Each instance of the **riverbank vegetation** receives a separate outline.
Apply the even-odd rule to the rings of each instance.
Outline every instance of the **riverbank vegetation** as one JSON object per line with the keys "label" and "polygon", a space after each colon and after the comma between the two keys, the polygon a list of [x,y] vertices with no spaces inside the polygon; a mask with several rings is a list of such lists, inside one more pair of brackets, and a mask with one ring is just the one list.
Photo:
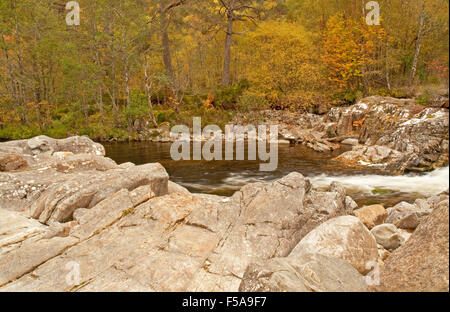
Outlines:
{"label": "riverbank vegetation", "polygon": [[156,128],[168,123],[192,123],[192,116],[202,116],[204,122],[224,125],[236,115],[260,109],[286,109],[321,112],[329,106],[349,104],[364,96],[375,94],[398,97],[412,97],[421,89],[418,104],[428,105],[430,93],[443,85],[448,88],[449,48],[449,25],[448,0],[379,0],[381,17],[379,25],[367,25],[365,16],[371,11],[364,8],[367,1],[289,0],[79,0],[81,21],[80,26],[67,26],[64,0],[2,0],[0,5],[0,139],[17,139],[43,134],[58,138],[74,135],[87,135],[98,140],[132,137],[143,128]]}

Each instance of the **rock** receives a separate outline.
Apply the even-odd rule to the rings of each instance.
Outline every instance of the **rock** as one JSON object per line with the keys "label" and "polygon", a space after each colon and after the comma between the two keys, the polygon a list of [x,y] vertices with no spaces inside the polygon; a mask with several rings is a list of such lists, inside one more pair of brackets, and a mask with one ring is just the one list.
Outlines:
{"label": "rock", "polygon": [[31,154],[36,155],[42,153],[47,153],[52,154],[54,150],[54,140],[46,136],[39,136],[28,140],[26,144],[26,145],[30,151],[31,149]]}
{"label": "rock", "polygon": [[385,131],[375,143],[379,145],[384,145],[403,153],[411,153],[416,154],[419,162],[415,167],[433,169],[439,166],[443,166],[448,165],[448,149],[449,115],[448,110],[436,108],[427,108],[410,118],[404,122],[400,122],[396,127],[389,131]]}
{"label": "rock", "polygon": [[0,255],[12,246],[16,244],[20,243],[29,238],[38,236],[46,231],[46,227],[37,221],[32,219],[27,218],[21,214],[16,212],[0,209]]}
{"label": "rock", "polygon": [[58,171],[66,173],[76,171],[94,170],[103,171],[114,169],[118,167],[116,163],[112,160],[105,157],[88,154],[78,154],[67,156],[61,160],[56,160],[52,159],[48,161],[40,163],[40,167],[41,166],[55,167]]}
{"label": "rock", "polygon": [[60,237],[56,237],[51,239],[44,239],[33,241],[28,240],[22,243],[20,247],[8,252],[0,257],[0,287],[29,272],[34,270],[35,268],[58,255],[70,246],[74,245],[79,241],[75,238],[71,237],[62,238]]}
{"label": "rock", "polygon": [[[362,146],[356,145],[353,151],[347,152],[336,159],[339,161],[350,166],[368,166],[394,174],[401,174],[407,171],[425,171],[448,165],[449,139],[448,140],[449,122],[448,110],[434,107],[425,108],[416,106],[413,99],[405,100],[375,96],[363,99],[358,103],[349,107],[338,107],[331,109],[324,122],[329,133],[329,137],[333,138],[333,134],[339,138],[347,136],[357,136]],[[357,141],[348,141],[352,146]]]}
{"label": "rock", "polygon": [[46,232],[45,236],[42,237],[45,239],[50,239],[56,237],[68,237],[71,233],[74,227],[75,227],[79,224],[76,222],[61,223],[57,222],[51,222]]}
{"label": "rock", "polygon": [[6,172],[19,170],[23,170],[29,167],[29,165],[27,161],[24,156],[16,154],[8,153],[9,154],[0,152],[0,171]]}
{"label": "rock", "polygon": [[388,250],[394,250],[401,246],[405,240],[395,225],[391,224],[383,224],[375,227],[370,231],[374,236],[378,244],[379,244]]}
{"label": "rock", "polygon": [[[0,255],[0,263],[4,264],[24,259],[18,266],[5,271],[0,287],[0,291],[80,291],[125,290],[134,289],[140,291],[237,291],[248,265],[275,257],[286,257],[302,238],[319,224],[339,215],[345,214],[347,197],[338,184],[333,185],[328,192],[313,191],[309,181],[297,172],[272,183],[256,183],[247,186],[230,198],[208,195],[199,195],[175,192],[169,195],[167,175],[159,165],[147,165],[96,172],[97,192],[93,196],[88,188],[76,186],[82,180],[94,179],[91,171],[55,175],[61,177],[70,178],[73,184],[58,183],[60,187],[39,195],[36,202],[44,204],[46,213],[50,217],[38,234],[8,249],[8,257]],[[76,285],[66,283],[67,265],[73,263],[80,267],[80,282]],[[344,285],[340,289],[350,289],[357,285],[348,270],[339,265],[347,275],[348,287]],[[339,287],[330,279],[318,286],[325,290]],[[68,215],[73,214],[66,220],[74,220],[67,223],[54,223],[61,218]],[[115,188],[110,185],[120,186],[127,185],[114,193],[108,194]],[[319,269],[329,262],[317,261]],[[139,174],[146,178],[140,181]],[[145,182],[141,187],[137,181]]]}
{"label": "rock", "polygon": [[384,267],[384,262],[391,254],[391,252],[390,252],[383,247],[383,246],[379,244],[377,245],[378,249],[378,260],[379,264],[381,262]]}
{"label": "rock", "polygon": [[402,238],[402,245],[409,240],[412,235],[413,232],[411,231],[410,233],[408,230],[398,229],[399,233]]}
{"label": "rock", "polygon": [[128,169],[136,166],[135,165],[135,164],[128,162],[126,163],[121,164],[118,166],[122,169]]}
{"label": "rock", "polygon": [[256,183],[245,186],[231,198],[230,205],[239,207],[237,211],[233,209],[234,213],[240,213],[239,217],[225,241],[208,257],[208,262],[204,269],[197,275],[196,287],[189,289],[193,291],[222,291],[217,285],[232,283],[237,287],[248,265],[253,262],[274,257],[285,257],[305,235],[319,224],[335,216],[345,214],[344,198],[336,192],[318,192],[311,190],[310,182],[299,173],[293,173],[271,184]]}
{"label": "rock", "polygon": [[301,144],[320,152],[329,152],[337,149],[342,145],[354,146],[356,150],[347,154],[338,160],[350,166],[369,166],[376,169],[393,174],[402,174],[406,171],[415,171],[422,172],[448,165],[449,143],[448,133],[449,129],[449,114],[448,109],[417,106],[414,99],[397,99],[389,97],[373,96],[363,99],[354,105],[343,107],[332,107],[326,116],[299,112],[279,111],[268,111],[252,112],[244,116],[237,116],[233,122],[242,125],[252,123],[279,124],[280,139],[289,141],[293,144]]}
{"label": "rock", "polygon": [[151,186],[149,185],[144,185],[135,189],[129,193],[129,196],[134,206],[137,206],[143,203],[156,196],[156,195],[153,191]]}
{"label": "rock", "polygon": [[296,126],[291,126],[289,127],[282,127],[280,130],[280,135],[282,139],[288,140],[297,144],[301,144],[306,146],[316,151],[321,152],[329,152],[337,149],[340,147],[338,144],[330,142],[329,140],[325,139],[325,133],[316,131],[309,129],[302,129]]}
{"label": "rock", "polygon": [[185,188],[180,185],[177,184],[171,181],[169,181],[168,186],[168,193],[171,194],[177,193],[180,194],[190,194],[190,192]]}
{"label": "rock", "polygon": [[390,223],[401,229],[409,229],[414,230],[420,223],[422,219],[431,213],[430,209],[422,210],[418,206],[403,202],[392,208],[387,209],[388,215],[387,220],[386,218],[386,223]]}
{"label": "rock", "polygon": [[341,144],[346,145],[356,146],[359,145],[359,141],[360,140],[356,139],[348,138],[350,139],[346,139],[341,142]]}
{"label": "rock", "polygon": [[65,222],[70,221],[75,210],[81,208],[92,208],[100,202],[122,189],[132,191],[140,187],[146,185],[151,187],[151,191],[157,196],[161,196],[168,193],[168,175],[164,168],[159,164],[150,164],[133,167],[126,170],[108,171],[103,174],[97,173],[81,180],[79,176],[71,177],[63,183],[59,183],[49,188],[35,201],[30,205],[30,214],[33,218],[38,219],[43,223],[47,223],[50,221]]}
{"label": "rock", "polygon": [[347,166],[358,167],[370,167],[388,172],[394,174],[403,173],[405,170],[415,168],[418,164],[418,159],[416,154],[408,154],[402,153],[384,146],[377,145],[369,146],[358,145],[354,147],[352,151],[346,152],[333,159],[333,160]]}
{"label": "rock", "polygon": [[449,292],[449,209],[448,202],[444,201],[427,217],[423,221],[418,227],[409,240],[392,254],[385,262],[385,268],[381,271],[380,284],[372,288],[372,290],[386,292],[392,291],[397,292]]}
{"label": "rock", "polygon": [[132,213],[135,206],[128,191],[123,189],[109,198],[101,202],[91,209],[84,211],[82,215],[77,217],[77,221],[78,225],[72,234],[72,236],[79,238],[81,240],[85,240],[93,236],[97,232],[110,226],[124,216],[124,214]]}
{"label": "rock", "polygon": [[345,200],[345,204],[348,214],[353,214],[356,209],[358,209],[359,206],[358,205],[350,196],[347,196]]}
{"label": "rock", "polygon": [[71,152],[55,152],[54,154],[53,152],[53,156],[58,158],[63,159],[67,157],[69,157],[75,155]]}
{"label": "rock", "polygon": [[433,208],[431,203],[425,199],[417,199],[414,203],[414,204],[419,210],[423,211],[427,211],[431,212],[431,211]]}
{"label": "rock", "polygon": [[56,140],[56,151],[71,152],[74,154],[89,154],[99,156],[105,156],[105,149],[101,144],[95,143],[87,137],[83,136],[81,137],[75,136],[77,137],[72,137],[65,139],[60,140]]}
{"label": "rock", "polygon": [[39,136],[30,139],[0,143],[0,152],[11,151],[20,154],[32,155],[33,156],[43,154],[51,155],[58,152],[70,152],[74,154],[87,154],[99,156],[105,156],[105,150],[102,145],[94,142],[87,137],[81,137],[77,136],[59,140],[44,136]]}
{"label": "rock", "polygon": [[354,210],[354,215],[360,219],[366,227],[370,230],[376,226],[384,223],[387,217],[387,212],[385,208],[381,205],[373,205],[371,206],[367,206],[362,208],[355,211]]}
{"label": "rock", "polygon": [[333,258],[318,254],[303,254],[293,257],[271,259],[266,262],[251,264],[247,269],[239,288],[240,292],[363,292],[367,290],[367,286],[362,275],[357,271],[347,262],[337,258]]}
{"label": "rock", "polygon": [[298,256],[305,253],[317,253],[331,257],[336,257],[347,261],[362,274],[366,274],[371,271],[377,260],[378,254],[376,239],[372,235],[358,218],[350,216],[342,216],[328,221],[320,225],[303,238],[291,253],[290,256]]}
{"label": "rock", "polygon": [[347,135],[351,133],[356,130],[355,123],[363,120],[365,116],[370,109],[370,107],[362,101],[357,104],[349,107],[343,108],[332,108],[327,117],[328,122],[337,122],[337,129],[336,133],[338,136]]}

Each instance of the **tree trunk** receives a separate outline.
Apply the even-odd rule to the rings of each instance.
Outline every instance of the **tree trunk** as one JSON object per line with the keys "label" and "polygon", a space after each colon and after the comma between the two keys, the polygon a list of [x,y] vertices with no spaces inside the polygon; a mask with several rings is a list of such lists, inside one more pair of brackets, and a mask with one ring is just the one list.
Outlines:
{"label": "tree trunk", "polygon": [[169,77],[172,83],[174,80],[174,72],[171,53],[169,36],[168,35],[168,29],[169,23],[167,17],[163,1],[159,2],[160,22],[160,26],[163,54],[163,59],[165,67],[166,73]]}
{"label": "tree trunk", "polygon": [[231,55],[232,38],[233,32],[233,18],[232,13],[229,13],[228,20],[228,25],[226,35],[225,45],[224,58],[224,62],[222,80],[222,85],[227,88],[230,84],[230,77]]}
{"label": "tree trunk", "polygon": [[390,90],[391,90],[390,74],[389,57],[389,43],[388,38],[386,38],[385,53],[385,75],[386,85],[389,91]]}
{"label": "tree trunk", "polygon": [[102,85],[99,85],[98,90],[98,96],[99,104],[98,102],[99,107],[99,111],[101,119],[101,122],[104,126],[105,122],[104,117],[103,100],[103,92]]}
{"label": "tree trunk", "polygon": [[15,103],[15,106],[18,108],[20,106],[19,99],[17,95],[16,87],[15,82],[15,77],[11,62],[10,61],[8,51],[6,47],[6,44],[3,33],[1,33],[2,40],[3,46],[3,50],[5,55],[7,66],[9,73],[11,81],[11,93]]}
{"label": "tree trunk", "polygon": [[132,129],[132,118],[130,114],[131,104],[130,92],[129,81],[129,77],[128,60],[125,60],[125,78],[124,76],[125,84],[126,97],[127,105],[127,111],[128,111],[127,115],[128,123],[128,128],[130,132]]}
{"label": "tree trunk", "polygon": [[[389,56],[390,58],[389,49],[389,33],[386,33],[385,53],[385,74],[386,86],[390,91],[392,87],[391,84],[390,75],[390,71]],[[388,17],[386,17],[385,24],[386,24],[385,28],[390,30],[390,21]],[[387,8],[390,12],[391,9],[390,0],[388,0],[387,3]]]}
{"label": "tree trunk", "polygon": [[425,17],[425,0],[422,3],[422,8],[421,13],[419,19],[419,27],[416,46],[416,49],[413,61],[410,75],[409,84],[411,86],[413,85],[415,76],[417,69],[418,59],[420,54],[422,41],[423,37],[423,32]]}
{"label": "tree trunk", "polygon": [[112,89],[110,94],[111,98],[112,105],[113,109],[113,114],[114,124],[117,128],[118,124],[118,107],[116,101],[116,95],[115,78],[116,80],[115,70],[114,59],[112,62]]}
{"label": "tree trunk", "polygon": [[25,78],[24,71],[22,60],[22,56],[21,37],[19,31],[19,24],[16,9],[16,1],[13,2],[14,14],[15,28],[16,42],[18,50],[17,58],[18,62],[19,71],[20,77],[19,82],[20,80],[20,87],[21,103],[23,107],[24,111],[24,113],[21,117],[23,122],[24,120],[28,125],[28,111],[26,103],[26,89],[23,80],[24,76]]}
{"label": "tree trunk", "polygon": [[86,96],[84,92],[82,93],[83,103],[83,112],[85,120],[85,129],[88,130],[89,128],[88,111]]}
{"label": "tree trunk", "polygon": [[150,116],[152,123],[155,128],[158,128],[158,124],[155,117],[152,103],[151,96],[151,88],[150,79],[148,75],[148,64],[145,64],[144,72],[145,76],[145,86],[146,94],[148,101],[149,106]]}

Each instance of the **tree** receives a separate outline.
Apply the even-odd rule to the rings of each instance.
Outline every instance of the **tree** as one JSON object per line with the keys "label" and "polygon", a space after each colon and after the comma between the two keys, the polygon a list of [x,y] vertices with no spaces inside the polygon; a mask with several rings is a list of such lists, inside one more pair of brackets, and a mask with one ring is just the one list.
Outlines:
{"label": "tree", "polygon": [[424,28],[425,18],[425,7],[426,1],[422,0],[421,13],[420,11],[419,20],[418,34],[417,36],[415,53],[414,56],[409,80],[409,84],[410,86],[413,84],[417,68],[418,59],[420,54]]}
{"label": "tree", "polygon": [[219,0],[220,7],[219,14],[225,17],[226,21],[225,32],[226,35],[225,40],[224,55],[222,79],[222,85],[226,87],[230,85],[231,50],[233,39],[233,35],[240,33],[234,31],[234,24],[237,20],[242,22],[249,21],[255,23],[257,17],[256,13],[260,7],[264,2],[264,0],[259,1],[245,0]]}

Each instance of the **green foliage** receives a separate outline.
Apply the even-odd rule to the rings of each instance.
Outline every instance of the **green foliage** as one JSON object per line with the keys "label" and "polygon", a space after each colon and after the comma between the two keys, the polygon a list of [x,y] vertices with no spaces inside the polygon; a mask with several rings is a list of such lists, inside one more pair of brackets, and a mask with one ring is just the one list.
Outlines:
{"label": "green foliage", "polygon": [[161,110],[155,111],[155,115],[157,123],[160,124],[170,122],[172,122],[176,116],[176,112],[174,110],[170,109],[168,110]]}
{"label": "green foliage", "polygon": [[[192,123],[192,116],[201,116],[206,123],[224,125],[236,114],[271,108],[298,111],[323,112],[330,104],[345,105],[354,103],[364,95],[378,95],[405,98],[418,94],[417,103],[430,106],[436,90],[421,90],[422,86],[432,84],[441,89],[448,88],[449,42],[448,1],[426,0],[424,10],[426,25],[420,45],[419,59],[415,59],[423,1],[379,0],[382,11],[381,25],[368,27],[361,13],[361,1],[300,0],[278,0],[190,1],[170,8],[166,27],[161,27],[162,17],[158,10],[161,1],[78,0],[83,11],[81,26],[68,28],[53,1],[31,0],[0,1],[0,137],[4,139],[19,139],[41,134],[59,137],[75,134],[85,134],[100,140],[136,138],[144,123],[153,127],[147,95],[148,86],[157,124]],[[227,20],[223,10],[224,3],[236,5],[232,11],[239,17],[234,21],[230,61],[230,86],[225,88],[220,86],[223,77]],[[415,62],[417,69],[412,89],[408,81]],[[166,30],[169,43],[162,44],[161,29]],[[251,22],[249,16],[256,16]]]}
{"label": "green foliage", "polygon": [[264,95],[253,91],[247,90],[246,89],[240,97],[239,96],[238,102],[236,106],[236,110],[240,112],[245,112],[243,113],[259,110],[264,110],[270,108],[270,106]]}
{"label": "green foliage", "polygon": [[407,88],[393,88],[389,90],[390,89],[384,88],[380,88],[378,89],[370,89],[370,94],[388,97],[401,98],[408,98],[412,97],[411,91]]}
{"label": "green foliage", "polygon": [[149,110],[147,98],[145,94],[141,92],[133,91],[130,96],[130,108],[125,108],[124,112],[127,118],[129,117],[133,120],[135,120],[141,118],[145,116],[148,116],[149,112]]}
{"label": "green foliage", "polygon": [[15,124],[11,124],[1,128],[0,129],[0,139],[10,139],[14,140],[25,139],[33,137],[38,135],[42,133],[39,131],[41,130],[36,127],[30,127],[22,125]]}
{"label": "green foliage", "polygon": [[332,98],[333,99],[332,101],[334,105],[345,105],[354,104],[364,96],[360,90],[345,90],[347,91],[338,92],[334,94]]}
{"label": "green foliage", "polygon": [[231,109],[235,109],[240,97],[246,89],[247,90],[250,86],[248,80],[244,79],[238,83],[229,87],[220,88],[216,93],[214,102],[215,106],[226,110]]}
{"label": "green foliage", "polygon": [[416,98],[416,103],[424,106],[428,106],[432,103],[432,99],[433,95],[431,91],[429,89],[425,89],[423,93]]}

